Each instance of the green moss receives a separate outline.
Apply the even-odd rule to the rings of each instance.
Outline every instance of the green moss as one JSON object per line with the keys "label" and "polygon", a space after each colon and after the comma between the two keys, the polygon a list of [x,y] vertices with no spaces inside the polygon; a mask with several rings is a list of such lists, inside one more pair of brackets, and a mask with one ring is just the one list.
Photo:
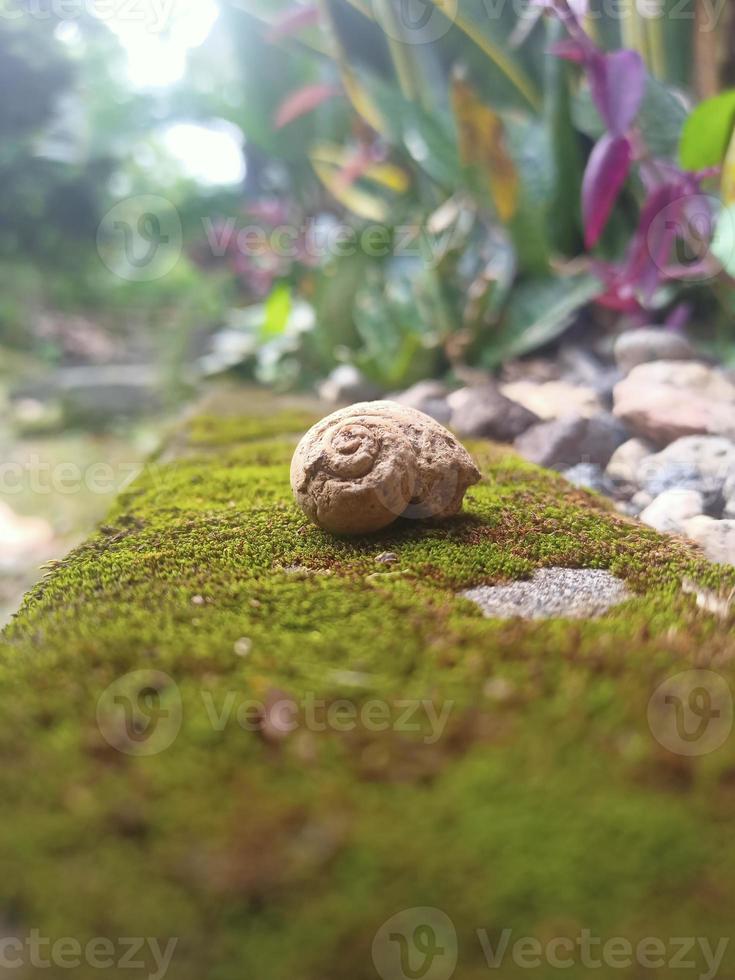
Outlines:
{"label": "green moss", "polygon": [[[488,445],[471,446],[487,478],[469,493],[465,515],[440,526],[402,522],[372,539],[336,540],[309,525],[291,501],[287,469],[296,439],[311,419],[290,411],[285,417],[193,419],[173,461],[154,463],[121,498],[105,526],[34,588],[0,646],[0,800],[0,915],[10,928],[58,937],[180,937],[170,977],[317,980],[375,977],[371,941],[382,921],[403,908],[436,905],[454,920],[460,939],[459,976],[470,979],[488,974],[475,929],[551,938],[589,929],[601,937],[729,936],[735,863],[730,824],[735,742],[698,759],[672,755],[655,740],[647,724],[648,699],[662,679],[693,666],[712,666],[729,680],[735,647],[730,624],[703,613],[680,588],[683,577],[726,591],[735,586],[735,570],[710,566],[686,543],[664,538],[614,514],[607,503]],[[486,620],[456,590],[528,575],[538,566],[609,568],[627,580],[635,597],[598,621],[529,623]],[[97,722],[99,697],[121,675],[153,670],[165,710],[183,704],[181,731],[167,750],[142,758],[110,747]],[[269,723],[240,726],[236,712],[250,699],[269,705],[287,697],[298,705],[299,727],[285,734]],[[105,733],[126,746],[125,735],[103,714]],[[394,567],[375,563],[384,550],[400,556]],[[509,957],[501,976],[526,975]],[[580,964],[565,971],[570,978],[589,975]],[[602,968],[596,976],[640,975]],[[98,976],[83,965],[74,976]],[[406,700],[420,704],[408,717]]]}

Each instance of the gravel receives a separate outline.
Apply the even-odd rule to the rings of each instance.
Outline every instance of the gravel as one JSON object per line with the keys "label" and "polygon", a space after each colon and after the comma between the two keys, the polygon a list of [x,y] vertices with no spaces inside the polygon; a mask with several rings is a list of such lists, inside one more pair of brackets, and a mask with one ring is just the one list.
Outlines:
{"label": "gravel", "polygon": [[520,581],[498,586],[483,586],[464,591],[461,595],[477,604],[488,618],[539,620],[554,618],[584,619],[598,617],[631,597],[624,583],[605,570],[555,568],[539,569],[530,581]]}

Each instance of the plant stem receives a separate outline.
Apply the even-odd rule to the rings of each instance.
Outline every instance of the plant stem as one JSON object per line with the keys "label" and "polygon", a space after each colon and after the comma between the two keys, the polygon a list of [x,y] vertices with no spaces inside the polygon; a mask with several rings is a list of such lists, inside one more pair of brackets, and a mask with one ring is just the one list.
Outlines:
{"label": "plant stem", "polygon": [[719,90],[719,52],[718,35],[711,25],[707,29],[708,11],[703,0],[697,0],[694,36],[694,80],[697,93],[703,99],[716,95]]}
{"label": "plant stem", "polygon": [[421,100],[422,87],[419,81],[419,74],[416,62],[404,38],[403,30],[395,11],[392,0],[376,0],[377,19],[386,37],[392,60],[402,93],[405,99],[412,102],[416,102]]}
{"label": "plant stem", "polygon": [[655,17],[644,17],[644,29],[646,34],[648,50],[650,57],[650,68],[655,77],[663,82],[667,81],[667,67],[666,48],[664,36],[664,13],[659,0],[659,8]]}
{"label": "plant stem", "polygon": [[648,55],[648,48],[645,30],[645,25],[638,11],[635,0],[624,0],[621,4],[621,33],[624,46],[639,52],[647,63],[649,62]]}

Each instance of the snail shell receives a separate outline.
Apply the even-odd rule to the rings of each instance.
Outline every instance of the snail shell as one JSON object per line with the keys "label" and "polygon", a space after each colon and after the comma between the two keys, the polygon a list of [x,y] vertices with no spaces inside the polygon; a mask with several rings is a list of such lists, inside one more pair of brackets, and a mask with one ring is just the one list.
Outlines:
{"label": "snail shell", "polygon": [[331,414],[311,428],[300,441],[291,464],[291,485],[298,504],[312,521],[324,529],[338,535],[364,534],[385,528],[401,516],[419,519],[449,517],[459,512],[467,488],[480,480],[481,476],[470,455],[450,432],[425,413],[388,401],[377,401],[356,404]]}

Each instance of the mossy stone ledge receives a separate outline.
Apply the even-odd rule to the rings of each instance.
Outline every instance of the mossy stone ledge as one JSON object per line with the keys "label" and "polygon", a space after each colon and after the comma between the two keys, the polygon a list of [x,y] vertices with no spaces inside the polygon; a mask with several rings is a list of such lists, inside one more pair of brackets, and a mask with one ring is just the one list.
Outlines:
{"label": "mossy stone ledge", "polygon": [[[449,917],[458,937],[456,977],[471,980],[489,975],[478,929],[496,946],[504,930],[545,943],[553,937],[658,938],[667,946],[663,967],[595,968],[595,977],[698,976],[707,971],[695,948],[696,969],[674,969],[670,937],[730,937],[735,899],[735,737],[703,755],[674,751],[649,722],[649,701],[666,678],[694,668],[708,669],[733,686],[733,617],[700,609],[691,585],[723,597],[735,588],[735,569],[710,565],[693,546],[621,518],[604,502],[488,443],[470,445],[485,480],[468,492],[464,515],[440,524],[402,522],[373,537],[338,540],[310,525],[291,499],[288,465],[297,440],[316,415],[291,408],[277,415],[264,400],[259,413],[213,412],[195,417],[121,497],[104,527],[44,577],[5,632],[0,650],[0,835],[0,915],[5,935],[25,937],[33,928],[49,938],[152,937],[178,940],[168,974],[174,980],[360,980],[377,977],[373,940],[386,920],[405,909],[432,907]],[[459,591],[531,576],[535,569],[555,567],[607,569],[623,580],[634,597],[590,622],[489,620]],[[119,724],[110,694],[134,671],[150,678],[142,701],[129,700],[141,739]],[[171,743],[148,755],[143,736],[155,709]],[[529,976],[508,952],[498,976]],[[726,951],[719,975],[735,975],[735,946]],[[565,977],[590,976],[578,953]],[[82,961],[74,977],[100,977],[100,969]],[[57,965],[36,972],[47,979],[71,974]],[[131,977],[116,959],[104,975]],[[549,976],[543,964],[529,974]]]}

